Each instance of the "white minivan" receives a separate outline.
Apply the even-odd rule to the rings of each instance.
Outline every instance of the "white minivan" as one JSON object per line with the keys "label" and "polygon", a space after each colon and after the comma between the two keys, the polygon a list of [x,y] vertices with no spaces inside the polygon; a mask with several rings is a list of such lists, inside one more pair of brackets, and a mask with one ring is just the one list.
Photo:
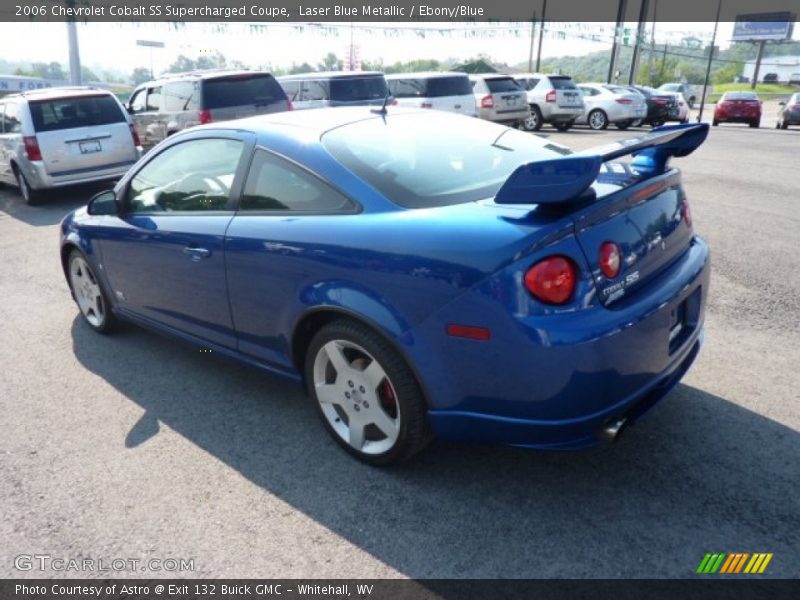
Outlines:
{"label": "white minivan", "polygon": [[471,83],[467,74],[454,72],[422,72],[420,73],[403,73],[387,75],[386,79],[391,93],[398,105],[419,108],[427,108],[459,113],[470,116],[478,116]]}

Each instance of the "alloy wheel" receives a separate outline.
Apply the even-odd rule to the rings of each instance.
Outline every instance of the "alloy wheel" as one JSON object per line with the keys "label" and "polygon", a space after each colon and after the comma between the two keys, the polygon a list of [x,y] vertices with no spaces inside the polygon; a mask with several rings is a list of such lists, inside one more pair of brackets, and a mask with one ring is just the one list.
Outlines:
{"label": "alloy wheel", "polygon": [[80,256],[74,256],[70,262],[69,272],[72,289],[81,312],[89,323],[96,328],[102,327],[106,319],[106,309],[100,288],[86,260]]}

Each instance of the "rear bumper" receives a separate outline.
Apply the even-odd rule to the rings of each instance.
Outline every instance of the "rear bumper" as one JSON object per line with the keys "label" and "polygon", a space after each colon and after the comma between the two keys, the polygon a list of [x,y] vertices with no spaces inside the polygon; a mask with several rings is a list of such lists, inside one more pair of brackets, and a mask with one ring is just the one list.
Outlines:
{"label": "rear bumper", "polygon": [[[710,269],[707,243],[698,238],[678,261],[617,308],[591,307],[574,313],[531,317],[510,316],[513,325],[503,324],[502,319],[480,321],[492,330],[492,341],[482,343],[447,339],[439,349],[442,359],[429,358],[437,372],[425,364],[419,369],[433,403],[429,415],[434,432],[439,439],[479,441],[548,449],[577,449],[601,443],[597,433],[610,422],[623,418],[633,423],[675,386],[692,364],[702,346],[704,313]],[[671,318],[679,306],[688,306],[685,329],[670,343]],[[441,328],[443,322],[461,319],[450,311],[434,327]],[[488,315],[488,305],[481,312]]]}
{"label": "rear bumper", "polygon": [[136,153],[136,160],[127,161],[83,169],[79,169],[50,174],[42,161],[21,162],[20,167],[23,171],[31,187],[38,190],[121,178],[142,155],[142,148],[138,147]]}
{"label": "rear bumper", "polygon": [[498,111],[495,109],[487,109],[481,108],[479,111],[480,118],[491,121],[505,123],[521,121],[527,118],[530,113],[526,106],[526,108],[521,110],[508,110]]}
{"label": "rear bumper", "polygon": [[584,107],[571,108],[554,106],[548,111],[543,111],[543,117],[547,122],[558,123],[572,122],[581,116],[584,111]]}

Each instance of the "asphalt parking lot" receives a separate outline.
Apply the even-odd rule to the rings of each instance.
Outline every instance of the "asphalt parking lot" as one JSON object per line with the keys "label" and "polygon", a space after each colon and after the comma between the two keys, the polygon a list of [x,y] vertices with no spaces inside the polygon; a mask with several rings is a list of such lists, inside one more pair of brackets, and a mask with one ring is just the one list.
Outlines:
{"label": "asphalt parking lot", "polygon": [[[13,188],[0,189],[0,294],[4,307],[0,328],[0,510],[0,573],[1,577],[80,576],[92,573],[17,571],[13,559],[22,553],[71,558],[194,559],[195,570],[182,576],[233,577],[415,577],[419,578],[690,577],[706,552],[774,552],[767,577],[800,577],[800,233],[797,162],[800,130],[776,131],[769,111],[761,130],[735,125],[714,127],[706,144],[692,156],[680,160],[696,230],[711,242],[713,270],[705,346],[694,368],[661,405],[610,448],[583,453],[549,454],[508,448],[436,444],[407,466],[390,470],[371,469],[346,456],[326,434],[307,400],[294,385],[130,326],[114,336],[93,335],[71,301],[58,259],[58,223],[68,211],[85,203],[96,188],[58,192],[41,207],[25,207]],[[540,134],[578,149],[629,136],[634,132],[577,130],[562,134],[546,126]]]}

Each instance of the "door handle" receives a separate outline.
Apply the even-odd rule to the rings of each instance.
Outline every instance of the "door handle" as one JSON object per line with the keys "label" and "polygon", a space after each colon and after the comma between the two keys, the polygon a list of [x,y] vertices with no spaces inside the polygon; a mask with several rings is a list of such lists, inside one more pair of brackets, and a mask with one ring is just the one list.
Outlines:
{"label": "door handle", "polygon": [[192,260],[196,262],[203,258],[207,258],[211,256],[211,251],[205,248],[195,247],[193,246],[183,247],[183,253],[191,257]]}

